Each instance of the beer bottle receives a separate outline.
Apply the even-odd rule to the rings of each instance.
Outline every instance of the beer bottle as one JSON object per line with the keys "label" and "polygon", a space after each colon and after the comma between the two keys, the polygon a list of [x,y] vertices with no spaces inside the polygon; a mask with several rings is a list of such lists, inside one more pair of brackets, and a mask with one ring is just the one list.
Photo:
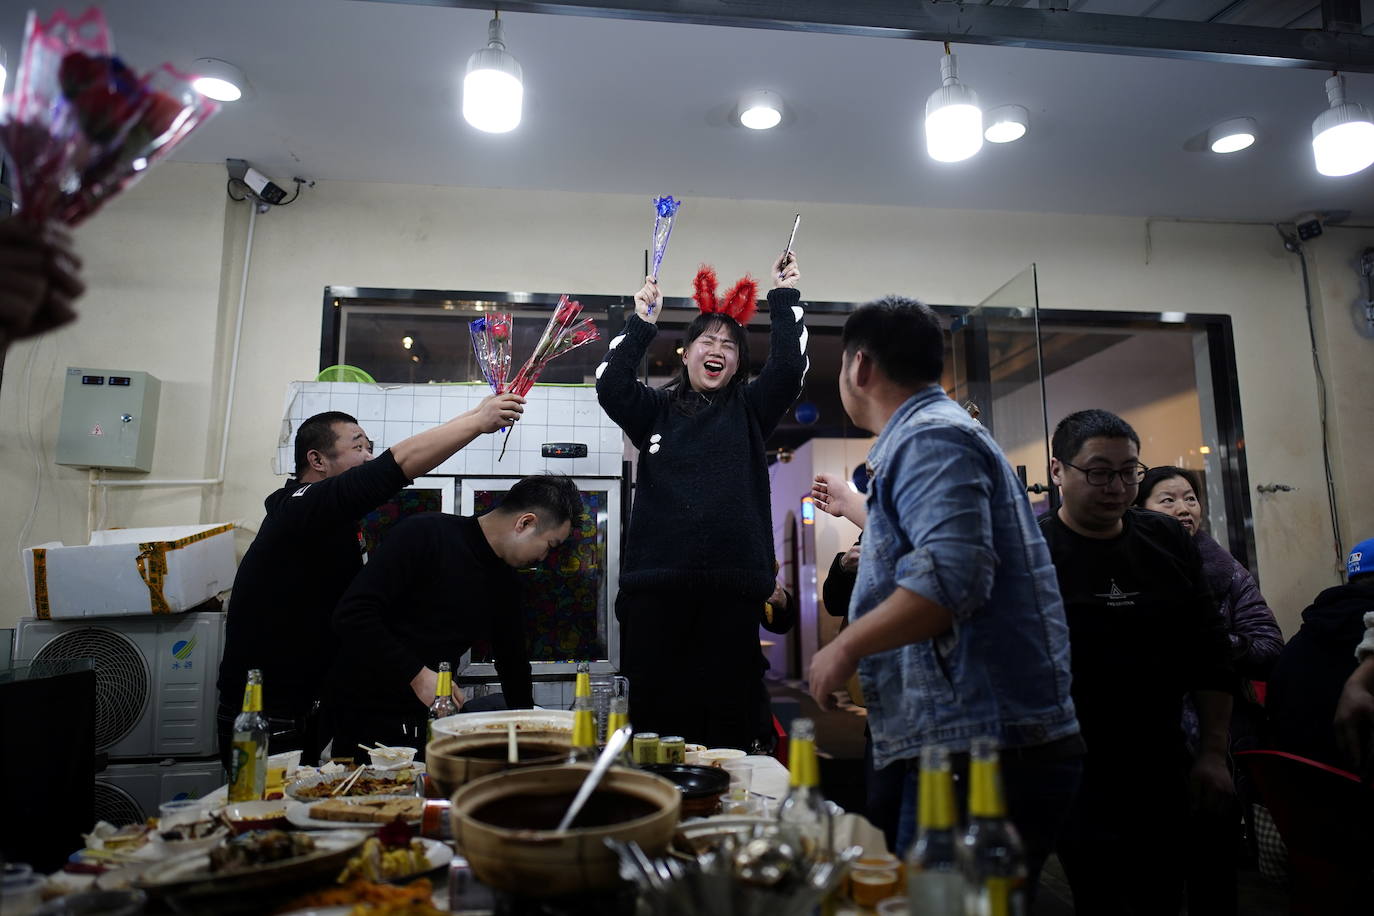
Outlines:
{"label": "beer bottle", "polygon": [[573,728],[569,761],[575,763],[594,761],[597,757],[596,732],[592,701],[590,696],[575,697]]}
{"label": "beer bottle", "polygon": [[[607,739],[622,727],[629,726],[628,701],[627,697],[616,696],[611,698],[609,711],[607,719]],[[628,766],[634,766],[631,744],[627,744],[624,750],[616,761],[619,765]]]}
{"label": "beer bottle", "polygon": [[790,777],[788,791],[778,809],[779,824],[796,832],[806,855],[813,861],[828,861],[833,855],[832,819],[829,808],[819,789],[819,771],[815,743],[814,723],[810,718],[793,719],[789,750]]}
{"label": "beer bottle", "polygon": [[992,739],[974,739],[970,751],[969,823],[960,848],[960,853],[965,881],[965,912],[971,916],[1023,916],[1025,909],[1025,886],[1027,870],[1023,848],[1016,830],[1008,818],[1001,780],[998,753]]}
{"label": "beer bottle", "polygon": [[268,723],[262,711],[262,677],[260,669],[251,669],[248,673],[241,713],[236,717],[233,729],[231,763],[227,800],[233,802],[263,799],[265,787],[269,737]]}
{"label": "beer bottle", "polygon": [[429,709],[428,722],[427,741],[433,740],[433,722],[438,719],[457,714],[459,710],[457,702],[452,698],[452,671],[451,664],[446,661],[440,663],[437,677],[435,697]]}
{"label": "beer bottle", "polygon": [[959,844],[955,826],[956,817],[953,778],[948,751],[943,746],[926,746],[921,753],[918,789],[918,832],[907,858],[908,883],[907,890],[910,912],[933,916],[964,916],[964,890],[957,849]]}
{"label": "beer bottle", "polygon": [[592,694],[590,675],[590,663],[586,661],[576,663],[576,674],[574,694],[574,699],[585,697],[591,698]]}

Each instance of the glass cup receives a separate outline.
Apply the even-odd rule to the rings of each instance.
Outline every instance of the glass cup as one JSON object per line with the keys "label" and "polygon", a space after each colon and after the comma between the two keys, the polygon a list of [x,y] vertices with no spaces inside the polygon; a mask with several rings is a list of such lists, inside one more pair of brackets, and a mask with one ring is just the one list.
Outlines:
{"label": "glass cup", "polygon": [[629,691],[628,679],[622,676],[606,673],[590,675],[593,707],[598,744],[604,745],[606,739],[607,723],[612,697],[628,697]]}
{"label": "glass cup", "polygon": [[877,904],[876,911],[880,916],[908,916],[909,911],[908,900],[907,896],[895,896],[882,900]]}
{"label": "glass cup", "polygon": [[741,792],[748,794],[752,789],[753,763],[745,759],[724,760],[719,766],[729,775],[731,792]]}
{"label": "glass cup", "polygon": [[202,818],[203,806],[198,800],[190,799],[179,799],[161,803],[159,807],[159,829],[165,831],[185,824],[194,823]]}
{"label": "glass cup", "polygon": [[882,901],[900,894],[902,887],[902,865],[895,856],[888,854],[880,856],[862,856],[852,864],[849,879],[850,896],[853,902],[862,907],[872,908]]}

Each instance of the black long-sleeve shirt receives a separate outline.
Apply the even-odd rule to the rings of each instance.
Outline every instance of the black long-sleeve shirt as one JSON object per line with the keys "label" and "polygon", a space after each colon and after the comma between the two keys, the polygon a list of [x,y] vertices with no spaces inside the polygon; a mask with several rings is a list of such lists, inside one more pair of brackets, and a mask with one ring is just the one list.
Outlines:
{"label": "black long-sleeve shirt", "polygon": [[629,316],[621,338],[609,351],[596,385],[600,404],[640,451],[635,493],[621,569],[621,588],[652,591],[715,590],[763,602],[773,591],[775,564],[765,442],[800,393],[807,362],[800,295],[796,290],[778,288],[769,292],[770,346],[766,363],[755,379],[707,399],[692,391],[679,396],[702,400],[690,414],[672,403],[676,393],[643,385],[636,376],[639,364],[658,329],[635,315]]}
{"label": "black long-sleeve shirt", "polygon": [[1230,694],[1235,686],[1225,629],[1206,581],[1195,542],[1174,518],[1134,507],[1125,513],[1123,533],[1110,539],[1087,538],[1072,531],[1053,513],[1040,521],[1055,566],[1070,633],[1073,699],[1090,759],[1109,757],[1111,766],[1148,765],[1148,761],[1179,758],[1183,744],[1179,710],[1184,693],[1205,688]]}
{"label": "black long-sleeve shirt", "polygon": [[421,703],[408,685],[424,666],[436,671],[444,660],[455,666],[475,642],[490,642],[508,708],[526,708],[533,705],[531,674],[521,622],[516,574],[492,549],[475,517],[427,513],[410,517],[389,532],[388,536],[347,590],[334,613],[332,626],[341,646],[330,682],[338,710],[392,714],[405,718],[423,715],[428,703]]}
{"label": "black long-sleeve shirt", "polygon": [[363,564],[359,535],[359,520],[410,483],[388,449],[374,459],[333,477],[305,485],[293,478],[265,499],[266,515],[235,576],[226,623],[226,641],[217,684],[223,701],[236,708],[242,696],[248,669],[257,668],[263,671],[265,707],[275,715],[302,717],[316,696],[320,673],[331,665],[336,647],[329,624],[336,604]]}

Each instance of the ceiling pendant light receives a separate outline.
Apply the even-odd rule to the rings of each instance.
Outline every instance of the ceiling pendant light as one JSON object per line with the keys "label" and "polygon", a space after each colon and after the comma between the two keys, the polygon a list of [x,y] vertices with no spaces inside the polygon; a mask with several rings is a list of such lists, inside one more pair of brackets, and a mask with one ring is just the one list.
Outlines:
{"label": "ceiling pendant light", "polygon": [[1337,73],[1328,79],[1325,84],[1330,107],[1317,116],[1312,125],[1312,144],[1317,171],[1323,175],[1337,177],[1354,174],[1374,164],[1374,121],[1368,108],[1358,103],[1346,101],[1344,78]]}
{"label": "ceiling pendant light", "polygon": [[502,29],[498,10],[490,22],[487,46],[473,53],[467,63],[462,92],[462,111],[464,119],[473,127],[489,133],[504,133],[513,130],[521,121],[523,93],[522,72],[520,65],[506,49],[502,36]]}
{"label": "ceiling pendant light", "polygon": [[1239,151],[1247,148],[1255,142],[1257,135],[1257,126],[1254,119],[1247,117],[1227,119],[1209,129],[1207,137],[1208,148],[1214,153],[1225,154]]}
{"label": "ceiling pendant light", "polygon": [[945,43],[945,54],[941,60],[942,86],[931,94],[926,103],[925,133],[928,154],[935,160],[943,162],[958,162],[974,156],[983,146],[983,118],[976,92],[958,81],[955,56],[951,53],[949,43]]}

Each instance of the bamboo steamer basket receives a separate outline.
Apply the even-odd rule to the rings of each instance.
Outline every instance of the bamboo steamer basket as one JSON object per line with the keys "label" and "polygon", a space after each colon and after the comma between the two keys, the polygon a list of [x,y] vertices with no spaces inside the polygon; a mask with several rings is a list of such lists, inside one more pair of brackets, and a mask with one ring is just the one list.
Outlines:
{"label": "bamboo steamer basket", "polygon": [[[512,769],[554,765],[567,761],[571,748],[571,737],[569,733],[556,731],[518,732],[517,745],[521,751],[521,759],[513,764],[506,759],[507,733],[480,733],[438,736],[426,745],[426,769],[429,777],[446,797],[467,783],[490,774]],[[478,748],[492,752],[492,756],[476,756],[471,753]],[[524,756],[527,748],[540,752],[531,756]]]}
{"label": "bamboo steamer basket", "polygon": [[592,767],[580,764],[516,770],[495,774],[470,782],[453,794],[451,813],[453,837],[479,880],[493,888],[528,897],[557,897],[614,887],[619,881],[617,856],[602,843],[605,838],[636,842],[652,857],[666,852],[680,819],[681,793],[673,783],[637,769],[614,767],[607,772],[596,793],[611,791],[632,795],[655,806],[655,812],[636,819],[600,827],[576,828],[560,833],[553,830],[510,829],[476,820],[471,814],[489,803],[542,795],[562,795],[570,801]]}

